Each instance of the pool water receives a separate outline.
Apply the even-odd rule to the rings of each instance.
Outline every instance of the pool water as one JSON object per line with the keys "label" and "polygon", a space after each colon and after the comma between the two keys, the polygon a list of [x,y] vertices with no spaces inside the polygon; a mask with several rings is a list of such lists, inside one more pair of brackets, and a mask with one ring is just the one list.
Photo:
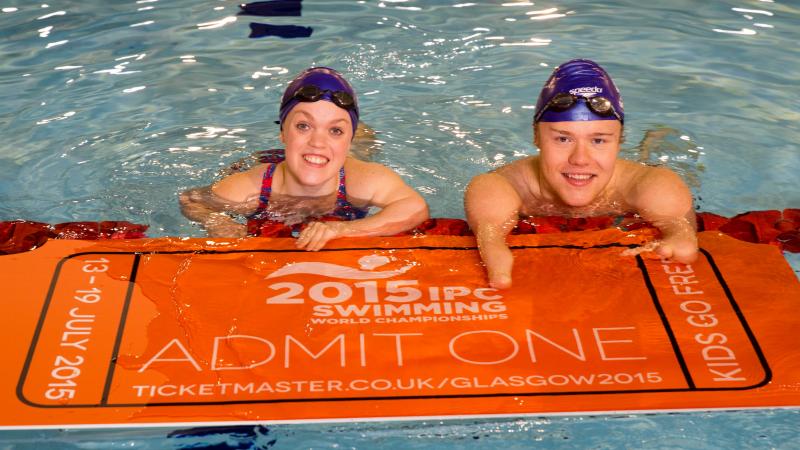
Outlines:
{"label": "pool water", "polygon": [[270,425],[227,427],[215,429],[126,429],[106,430],[16,431],[3,433],[3,449],[101,449],[124,448],[155,450],[173,449],[177,450],[200,449],[210,450],[247,449],[353,449],[372,448],[395,449],[502,448],[510,450],[536,448],[563,449],[571,448],[582,449],[641,448],[695,450],[704,449],[794,449],[800,447],[800,437],[797,432],[800,413],[796,410],[764,410],[766,411],[684,413],[457,420],[425,420],[412,422],[288,425]]}
{"label": "pool water", "polygon": [[[698,209],[728,216],[751,210],[800,208],[800,151],[800,113],[794,95],[800,87],[798,55],[800,5],[788,1],[746,0],[643,2],[632,1],[458,1],[432,0],[336,1],[305,0],[301,16],[237,16],[237,2],[204,0],[61,1],[50,4],[8,0],[0,7],[0,132],[0,220],[26,219],[47,222],[120,219],[150,225],[149,236],[202,236],[204,232],[180,215],[176,195],[186,188],[213,183],[230,164],[258,150],[277,147],[277,105],[284,86],[297,72],[313,64],[340,69],[359,92],[363,121],[378,133],[372,159],[394,168],[428,200],[434,217],[463,217],[462,190],[474,175],[533,152],[530,123],[538,90],[556,64],[578,56],[596,60],[609,70],[623,94],[626,110],[624,158],[670,166],[690,184]],[[528,447],[534,444],[555,448],[799,448],[800,417],[796,409],[762,411],[268,426],[192,437],[170,430],[86,430],[2,432],[3,448],[358,448]],[[306,38],[251,37],[251,23],[311,28]],[[800,268],[800,257],[786,254],[796,273]]]}

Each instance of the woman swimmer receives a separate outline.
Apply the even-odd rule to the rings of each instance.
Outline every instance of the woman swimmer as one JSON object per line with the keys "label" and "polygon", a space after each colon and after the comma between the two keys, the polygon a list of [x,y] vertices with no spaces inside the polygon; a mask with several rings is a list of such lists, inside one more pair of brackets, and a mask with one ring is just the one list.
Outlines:
{"label": "woman swimmer", "polygon": [[[280,139],[285,148],[280,162],[260,164],[246,171],[230,175],[207,187],[188,190],[180,195],[181,210],[186,217],[201,224],[211,237],[242,237],[246,235],[247,226],[231,218],[230,213],[246,216],[252,220],[280,221],[290,225],[300,222],[310,222],[298,235],[297,248],[313,251],[321,249],[329,240],[340,237],[393,235],[412,228],[428,218],[428,208],[422,197],[402,180],[395,172],[380,164],[361,161],[349,156],[349,150],[359,122],[359,111],[355,92],[346,80],[335,70],[321,67],[304,70],[289,85],[283,95],[280,107]],[[367,209],[372,206],[382,208],[375,214],[367,217]]]}

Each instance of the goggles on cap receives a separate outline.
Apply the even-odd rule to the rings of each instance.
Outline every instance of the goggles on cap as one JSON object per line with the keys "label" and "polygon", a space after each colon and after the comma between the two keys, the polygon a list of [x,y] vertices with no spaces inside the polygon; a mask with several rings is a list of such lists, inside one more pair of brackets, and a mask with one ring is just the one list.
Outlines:
{"label": "goggles on cap", "polygon": [[325,94],[329,94],[331,101],[336,105],[347,110],[356,110],[355,100],[348,92],[342,91],[334,91],[326,89],[322,89],[314,85],[306,85],[296,90],[293,95],[282,104],[280,109],[283,109],[290,101],[295,100],[302,102],[315,102],[321,99]]}
{"label": "goggles on cap", "polygon": [[557,111],[564,111],[570,109],[581,99],[585,101],[589,109],[596,114],[602,116],[613,116],[622,123],[625,123],[619,113],[615,110],[612,102],[607,98],[600,96],[585,97],[583,96],[577,96],[573,94],[563,92],[555,95],[536,115],[534,119],[534,123],[538,122],[546,111],[550,109]]}

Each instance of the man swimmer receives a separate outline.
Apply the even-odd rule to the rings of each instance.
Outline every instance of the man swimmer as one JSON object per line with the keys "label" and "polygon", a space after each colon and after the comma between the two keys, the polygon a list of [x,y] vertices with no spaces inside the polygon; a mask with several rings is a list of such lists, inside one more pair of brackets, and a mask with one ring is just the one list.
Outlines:
{"label": "man swimmer", "polygon": [[636,213],[659,229],[663,236],[654,249],[659,256],[683,263],[691,263],[697,256],[696,224],[690,191],[678,175],[666,168],[645,166],[638,163],[616,159],[620,151],[624,119],[623,104],[618,90],[607,72],[593,61],[576,59],[558,66],[544,85],[537,102],[533,124],[534,142],[540,154],[517,160],[489,173],[476,176],[469,184],[465,193],[465,207],[467,219],[477,239],[481,258],[486,266],[490,286],[497,288],[506,288],[512,285],[513,256],[504,240],[521,216],[544,215],[583,216]]}
{"label": "man swimmer", "polygon": [[[299,234],[296,244],[299,248],[311,251],[320,250],[329,240],[340,237],[393,235],[411,229],[428,218],[428,208],[423,198],[403,181],[398,174],[383,165],[357,160],[348,153],[359,122],[359,111],[355,92],[346,80],[335,70],[322,67],[306,69],[292,81],[284,92],[280,108],[280,138],[285,147],[283,160],[275,163],[260,164],[246,171],[230,175],[208,187],[185,191],[180,197],[182,212],[188,218],[201,224],[211,237],[244,237],[247,227],[232,218],[229,213],[247,216],[251,220],[296,221],[299,209],[302,219],[312,220]],[[375,214],[367,217],[367,209],[371,206],[382,208]]]}

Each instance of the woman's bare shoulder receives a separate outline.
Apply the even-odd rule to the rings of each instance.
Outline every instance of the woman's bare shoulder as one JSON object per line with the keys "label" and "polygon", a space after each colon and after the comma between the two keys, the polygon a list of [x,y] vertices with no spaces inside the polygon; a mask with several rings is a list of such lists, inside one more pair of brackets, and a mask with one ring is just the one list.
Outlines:
{"label": "woman's bare shoulder", "polygon": [[388,178],[393,178],[399,175],[392,169],[380,163],[360,160],[353,157],[347,157],[344,167],[347,180],[357,180],[360,182],[379,182]]}
{"label": "woman's bare shoulder", "polygon": [[219,197],[234,202],[243,202],[247,201],[260,193],[263,176],[265,171],[271,164],[266,163],[264,164],[259,164],[243,172],[239,172],[225,177],[212,185],[212,192]]}

